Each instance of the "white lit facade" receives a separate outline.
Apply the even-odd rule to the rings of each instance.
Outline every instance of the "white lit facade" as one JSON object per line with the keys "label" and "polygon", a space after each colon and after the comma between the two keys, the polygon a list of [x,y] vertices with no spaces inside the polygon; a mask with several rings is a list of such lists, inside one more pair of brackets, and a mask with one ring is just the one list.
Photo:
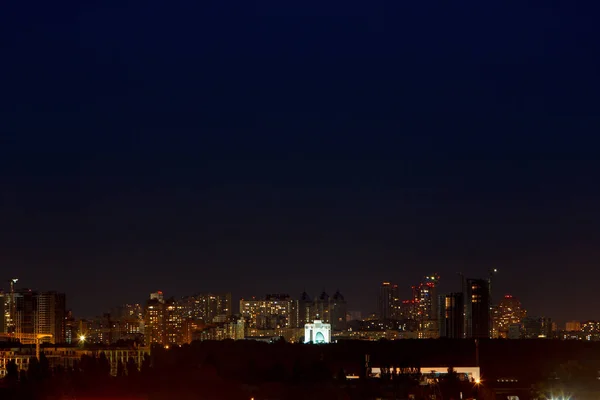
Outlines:
{"label": "white lit facade", "polygon": [[320,320],[315,320],[314,323],[305,325],[305,330],[304,343],[311,343],[318,344],[331,343],[331,324],[324,323]]}

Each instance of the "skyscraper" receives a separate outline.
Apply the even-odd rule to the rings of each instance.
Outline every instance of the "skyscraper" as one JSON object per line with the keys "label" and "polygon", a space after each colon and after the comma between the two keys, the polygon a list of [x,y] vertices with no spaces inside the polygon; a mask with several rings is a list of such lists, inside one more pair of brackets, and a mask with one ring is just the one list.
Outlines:
{"label": "skyscraper", "polygon": [[[158,344],[162,345],[166,344],[165,302],[161,292],[157,292],[152,294],[146,303],[144,320],[145,324],[145,329],[144,333],[145,337],[145,343],[148,347],[153,344]],[[160,293],[160,297],[156,294]]]}
{"label": "skyscraper", "polygon": [[482,279],[467,279],[467,338],[490,338],[490,308],[489,281]]}
{"label": "skyscraper", "polygon": [[164,313],[165,335],[164,339],[167,344],[171,344],[180,345],[184,343],[182,310],[182,306],[172,298],[165,301],[164,308]]}
{"label": "skyscraper", "polygon": [[240,300],[240,312],[246,324],[247,328],[254,329],[277,329],[295,327],[297,323],[296,317],[297,313],[295,309],[297,302],[293,301],[288,295],[282,294],[269,294],[263,299]]}
{"label": "skyscraper", "polygon": [[310,323],[314,320],[314,316],[312,314],[312,300],[310,296],[304,291],[301,295],[299,300],[296,301],[295,310],[296,315],[295,318],[297,321],[297,327],[304,327],[305,324]]}
{"label": "skyscraper", "polygon": [[20,334],[31,334],[35,333],[36,325],[36,314],[37,308],[36,293],[29,289],[22,289],[16,290],[11,295],[13,302],[11,308],[11,333]]}
{"label": "skyscraper", "polygon": [[440,303],[440,316],[439,321],[440,333],[440,337],[445,338],[459,339],[464,337],[464,296],[462,292],[458,292],[440,296],[439,305]]}
{"label": "skyscraper", "polygon": [[497,338],[508,338],[509,327],[513,324],[520,324],[526,316],[526,310],[523,309],[519,300],[511,295],[505,295],[503,299],[493,308],[493,314],[492,318],[493,322],[492,333],[493,331],[492,337]]}
{"label": "skyscraper", "polygon": [[53,336],[45,341],[54,344],[66,343],[66,297],[64,293],[60,293],[53,291],[43,292],[35,294],[35,310],[34,327],[35,333],[42,334],[50,334]]}
{"label": "skyscraper", "polygon": [[182,299],[181,303],[182,307],[182,316],[186,319],[190,319],[198,321],[202,321],[208,324],[220,321],[225,321],[232,314],[231,301],[231,293],[205,293],[192,296],[188,296]]}
{"label": "skyscraper", "polygon": [[423,332],[429,332],[424,337],[436,337],[439,331],[438,322],[439,312],[437,290],[437,285],[439,281],[439,277],[436,273],[426,277],[423,283],[422,281],[417,287],[413,288],[414,292],[414,299],[417,305],[418,311],[419,330]]}
{"label": "skyscraper", "polygon": [[0,291],[0,333],[6,333],[7,331],[7,321],[9,317],[9,309],[8,296],[4,292]]}
{"label": "skyscraper", "polygon": [[392,284],[389,282],[383,282],[381,286],[379,291],[378,304],[378,310],[379,318],[383,320],[396,319],[397,317],[397,313],[399,297],[398,292],[398,285]]}
{"label": "skyscraper", "polygon": [[347,305],[343,295],[338,290],[334,294],[330,300],[330,318],[330,323],[333,330],[337,331],[341,331],[346,330],[347,325],[346,320],[347,309]]}

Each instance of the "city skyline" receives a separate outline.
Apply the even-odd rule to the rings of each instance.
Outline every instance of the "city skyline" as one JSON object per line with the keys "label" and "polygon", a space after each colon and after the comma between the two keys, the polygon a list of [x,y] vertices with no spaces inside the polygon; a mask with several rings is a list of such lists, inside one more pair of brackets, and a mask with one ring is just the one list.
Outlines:
{"label": "city skyline", "polygon": [[[338,292],[345,293],[339,289],[333,290],[323,287],[319,290],[311,290],[304,286],[301,293],[294,293],[284,290],[256,293],[246,296],[237,296],[229,290],[200,290],[186,293],[170,292],[155,289],[145,293],[140,297],[125,296],[126,300],[121,302],[106,304],[97,311],[89,313],[82,313],[75,307],[70,306],[78,301],[69,301],[66,308],[79,318],[91,318],[99,316],[124,305],[143,304],[148,298],[148,293],[165,293],[165,298],[172,299],[179,301],[198,294],[219,293],[227,293],[231,296],[232,312],[237,313],[242,312],[237,306],[243,300],[254,300],[261,299],[270,293],[284,294],[294,299],[299,299],[306,293],[311,298],[316,298],[324,292],[330,296]],[[394,292],[399,302],[411,300],[415,294],[415,289],[435,276],[436,287],[434,303],[435,307],[431,311],[435,313],[437,309],[437,297],[459,292],[468,279],[464,282],[459,278],[457,287],[451,288],[440,284],[445,280],[437,274],[430,273],[422,276],[420,280],[415,281],[406,286],[388,281],[380,282],[374,287],[369,287],[365,291],[373,294],[372,302],[373,306],[364,308],[356,307],[354,302],[346,297],[347,308],[348,312],[359,312],[364,318],[372,314],[381,316],[381,287],[386,285],[395,286]],[[585,321],[594,321],[599,318],[592,316],[576,317],[577,313],[572,312],[563,318],[558,318],[549,313],[541,313],[523,304],[533,315],[548,317],[561,324],[574,320]],[[493,306],[497,305],[509,298],[521,299],[524,297],[513,291],[506,291],[501,294],[497,286],[498,271],[496,270],[494,277],[495,294],[493,300]],[[39,289],[31,287],[15,285],[16,290],[31,290],[35,292],[48,292],[48,289]],[[11,290],[0,285],[0,294],[8,295]],[[481,277],[472,279],[486,281],[488,280]],[[21,283],[25,284],[22,279],[17,279]],[[465,296],[469,290],[465,287]]]}

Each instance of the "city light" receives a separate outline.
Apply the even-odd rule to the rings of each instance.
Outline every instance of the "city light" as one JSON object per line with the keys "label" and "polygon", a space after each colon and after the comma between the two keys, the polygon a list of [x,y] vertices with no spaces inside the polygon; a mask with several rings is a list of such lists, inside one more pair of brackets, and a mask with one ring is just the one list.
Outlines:
{"label": "city light", "polygon": [[79,339],[79,342],[85,342],[86,338],[86,336],[82,334],[83,335],[80,335],[78,339]]}

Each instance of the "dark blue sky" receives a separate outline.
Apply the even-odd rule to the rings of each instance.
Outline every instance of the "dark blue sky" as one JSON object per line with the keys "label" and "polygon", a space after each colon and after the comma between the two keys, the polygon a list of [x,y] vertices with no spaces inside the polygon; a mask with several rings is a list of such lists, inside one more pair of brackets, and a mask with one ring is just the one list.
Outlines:
{"label": "dark blue sky", "polygon": [[488,267],[499,267],[498,294],[508,292],[520,297],[531,312],[560,319],[600,319],[595,293],[600,259],[600,150],[600,55],[595,11],[577,2],[390,2],[365,2],[240,2],[154,1],[16,2],[0,16],[1,57],[0,62],[0,270],[3,281],[17,275],[27,287],[67,291],[70,306],[77,314],[92,315],[119,303],[145,300],[149,292],[159,289],[176,296],[202,291],[231,289],[235,298],[269,292],[343,291],[353,310],[374,311],[378,284],[389,279],[407,287],[434,270],[442,274],[442,290],[458,290],[457,270],[472,276],[485,276]]}

